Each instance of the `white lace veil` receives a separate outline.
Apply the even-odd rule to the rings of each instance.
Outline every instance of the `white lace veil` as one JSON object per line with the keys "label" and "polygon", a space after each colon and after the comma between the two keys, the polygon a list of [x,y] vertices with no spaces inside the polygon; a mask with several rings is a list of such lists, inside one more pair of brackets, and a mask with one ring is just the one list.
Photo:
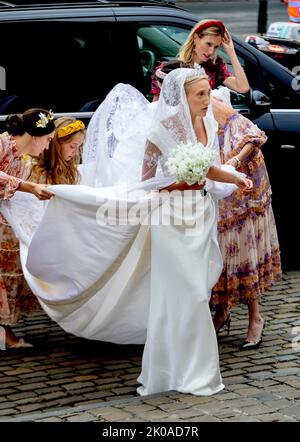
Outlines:
{"label": "white lace veil", "polygon": [[[164,80],[162,87],[160,96],[153,120],[149,132],[143,166],[143,180],[151,178],[155,173],[158,162],[160,162],[164,176],[172,179],[165,165],[171,151],[180,144],[189,143],[196,144],[197,140],[193,125],[185,90],[185,83],[188,78],[206,76],[204,70],[183,68],[178,68],[168,74]],[[216,151],[217,157],[219,148],[218,145],[217,133],[218,125],[214,118],[210,105],[208,111],[203,120],[205,125],[207,136],[207,147]],[[173,177],[173,183],[176,178]]]}
{"label": "white lace veil", "polygon": [[224,86],[221,86],[217,89],[215,89],[211,91],[211,96],[221,100],[226,104],[232,108],[231,101],[230,89]]}
{"label": "white lace veil", "polygon": [[178,68],[168,74],[163,83],[158,104],[148,137],[149,141],[156,145],[164,155],[168,156],[170,150],[182,143],[197,143],[196,136],[193,127],[189,107],[187,100],[184,85],[187,78],[197,76],[200,78],[203,74],[196,69]]}
{"label": "white lace veil", "polygon": [[[119,84],[114,87],[103,102],[98,108],[88,126],[86,140],[83,152],[83,163],[80,167],[81,183],[94,187],[125,185],[130,186],[136,184],[142,179],[144,188],[151,189],[165,186],[172,182],[171,178],[165,165],[170,149],[187,142],[196,143],[196,138],[192,123],[184,87],[185,80],[189,77],[205,75],[204,70],[183,68],[172,71],[164,80],[159,102],[150,104],[142,94],[132,86],[124,84]],[[208,114],[205,118],[207,133],[215,135],[218,128],[210,108]],[[214,137],[209,137],[210,147],[217,148]]]}
{"label": "white lace veil", "polygon": [[[80,167],[81,178],[81,184],[97,187],[121,185],[133,186],[142,180],[144,189],[149,190],[163,187],[176,180],[169,173],[165,166],[170,150],[182,143],[197,143],[196,136],[193,128],[184,86],[185,81],[188,77],[205,75],[205,71],[201,68],[195,69],[179,68],[169,73],[163,83],[161,94],[158,103],[149,103],[143,95],[131,85],[119,84],[114,87],[103,102],[98,108],[88,126],[86,140],[83,152],[83,163]],[[208,113],[204,120],[208,136],[208,147],[218,150],[216,140],[217,125],[210,107]]]}
{"label": "white lace veil", "polygon": [[[176,181],[169,173],[165,164],[172,150],[182,143],[196,143],[197,139],[193,126],[190,112],[185,90],[185,82],[190,77],[200,77],[206,74],[202,68],[191,69],[185,68],[178,68],[168,74],[164,80],[162,87],[160,96],[153,120],[149,131],[144,160],[143,165],[143,179],[147,179],[150,182],[149,178],[155,174],[158,162],[160,162],[164,176],[169,178],[170,182]],[[221,165],[219,152],[218,131],[218,125],[214,117],[211,105],[209,105],[208,110],[203,120],[206,129],[207,141],[206,147],[216,151],[215,165],[231,173],[237,173],[232,166],[225,165]],[[215,201],[224,198],[237,189],[236,185],[216,182],[206,179],[206,187]]]}
{"label": "white lace veil", "polygon": [[83,151],[83,163],[80,167],[81,178],[81,184],[86,184],[94,187],[111,186],[121,184],[128,184],[139,181],[147,133],[151,118],[151,112],[148,101],[140,92],[130,85],[120,83],[113,88],[95,112],[88,126],[86,140]]}
{"label": "white lace veil", "polygon": [[[149,191],[167,186],[175,181],[165,165],[171,150],[181,143],[191,142],[196,144],[196,136],[193,128],[188,104],[184,87],[185,80],[189,77],[203,75],[204,71],[197,69],[180,68],[169,73],[163,83],[160,99],[157,103],[149,103],[141,93],[130,85],[119,84],[114,87],[94,114],[87,129],[87,136],[83,152],[83,163],[80,168],[81,178],[81,184],[93,187],[121,186]],[[29,245],[33,234],[44,214],[46,203],[39,201],[32,195],[17,192],[14,198],[2,203],[1,210],[14,229],[17,235],[25,244]],[[217,130],[217,125],[210,106],[204,119],[208,140],[207,146],[218,151]],[[207,187],[213,192],[220,187],[219,193],[215,192],[217,199],[225,197],[232,192],[232,185],[216,184],[207,180]],[[225,187],[231,191],[224,193]],[[54,186],[53,192],[60,186]]]}

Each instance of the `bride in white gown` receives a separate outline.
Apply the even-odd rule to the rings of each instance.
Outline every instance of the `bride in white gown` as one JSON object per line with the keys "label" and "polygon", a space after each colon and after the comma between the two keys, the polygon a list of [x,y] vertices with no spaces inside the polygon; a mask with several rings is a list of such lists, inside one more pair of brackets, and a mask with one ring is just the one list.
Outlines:
{"label": "bride in white gown", "polygon": [[[222,260],[216,239],[216,216],[214,200],[228,195],[237,187],[233,184],[219,184],[207,179],[208,194],[204,196],[200,191],[184,192],[187,205],[198,208],[195,212],[200,222],[192,235],[186,235],[186,225],[160,225],[158,217],[168,217],[173,208],[172,192],[159,194],[158,190],[170,186],[174,181],[166,166],[166,160],[179,143],[197,141],[184,85],[187,78],[198,75],[194,83],[209,84],[196,70],[177,69],[165,80],[162,91],[148,135],[148,142],[145,156],[140,142],[146,134],[128,133],[129,125],[122,125],[122,118],[127,121],[133,114],[137,126],[143,121],[149,126],[149,110],[145,99],[132,88],[125,88],[125,96],[133,98],[132,102],[126,104],[126,118],[119,112],[120,88],[111,92],[91,122],[92,131],[88,137],[82,174],[84,182],[94,186],[50,186],[55,196],[49,203],[41,219],[35,204],[23,199],[9,202],[1,208],[19,236],[25,277],[46,312],[67,331],[82,337],[124,344],[145,343],[139,393],[144,395],[172,389],[203,395],[212,394],[223,388],[219,368],[217,343],[208,305],[211,288],[219,277],[222,267]],[[217,149],[217,126],[210,110],[203,119],[207,146]],[[242,187],[250,186],[247,179],[212,167],[211,178],[234,183]],[[146,222],[148,203],[152,203],[151,226]],[[143,161],[144,182],[137,182]],[[153,148],[160,151],[154,162]],[[91,141],[97,128],[96,142]],[[191,219],[182,219],[190,225]]]}
{"label": "bride in white gown", "polygon": [[[152,212],[151,239],[151,284],[150,307],[146,342],[143,355],[142,372],[138,379],[142,386],[138,388],[139,394],[145,395],[168,390],[172,390],[199,395],[212,395],[223,388],[219,367],[218,347],[209,307],[210,290],[214,282],[218,280],[222,263],[218,246],[214,238],[217,215],[216,208],[211,195],[200,190],[189,191],[189,186],[182,184],[167,186],[168,191],[180,190],[186,208],[191,210],[180,212],[181,224],[163,222],[165,217],[169,220],[169,213],[176,212],[174,199],[170,196],[166,210],[157,209]],[[196,75],[192,69],[178,69],[169,74],[164,81],[155,117],[150,129],[143,167],[143,175],[148,178],[154,175],[158,157],[163,167],[166,161],[179,144],[202,142],[208,149],[216,146],[217,124],[208,110],[210,89],[207,77]],[[219,181],[233,182],[233,175],[212,165],[206,177]],[[235,183],[245,189],[252,184],[239,177]],[[192,235],[189,229],[190,223],[194,221]],[[162,217],[162,222],[158,222],[158,217]],[[169,174],[166,167],[165,175]]]}

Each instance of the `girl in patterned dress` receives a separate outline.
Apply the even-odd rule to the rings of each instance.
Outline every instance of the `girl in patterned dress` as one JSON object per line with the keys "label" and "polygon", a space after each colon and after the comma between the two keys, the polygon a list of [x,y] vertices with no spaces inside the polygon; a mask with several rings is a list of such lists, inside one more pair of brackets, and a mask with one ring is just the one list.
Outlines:
{"label": "girl in patterned dress", "polygon": [[[52,194],[45,185],[32,183],[25,180],[29,172],[29,167],[23,156],[27,154],[38,156],[43,150],[48,148],[53,137],[55,128],[51,112],[40,109],[30,109],[21,114],[8,115],[6,122],[7,133],[0,134],[0,200],[6,200],[12,197],[17,190],[34,194],[38,199],[43,200],[51,198]],[[27,285],[25,284],[20,262],[18,239],[2,214],[0,214],[0,324],[1,333],[0,349],[32,346],[25,342],[23,338],[18,339],[12,331],[11,326],[16,323],[21,314],[36,309],[38,303],[31,293]]]}
{"label": "girl in patterned dress", "polygon": [[55,120],[56,131],[53,139],[50,143],[49,149],[43,151],[41,155],[37,158],[32,160],[32,167],[29,180],[34,182],[46,184],[78,184],[80,180],[80,175],[78,169],[83,145],[85,137],[85,126],[83,122],[74,118],[65,116]]}

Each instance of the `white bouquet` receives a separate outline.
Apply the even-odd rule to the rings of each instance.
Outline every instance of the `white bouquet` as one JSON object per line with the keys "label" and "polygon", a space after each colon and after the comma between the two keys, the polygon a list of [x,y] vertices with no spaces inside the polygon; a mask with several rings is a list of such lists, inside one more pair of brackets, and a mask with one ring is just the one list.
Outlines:
{"label": "white bouquet", "polygon": [[170,172],[176,179],[176,183],[185,182],[189,185],[192,185],[196,183],[201,184],[204,182],[209,169],[212,165],[216,156],[216,152],[213,150],[205,147],[202,143],[199,142],[195,144],[190,143],[184,144],[180,144],[174,151],[173,155],[168,158],[167,165]]}

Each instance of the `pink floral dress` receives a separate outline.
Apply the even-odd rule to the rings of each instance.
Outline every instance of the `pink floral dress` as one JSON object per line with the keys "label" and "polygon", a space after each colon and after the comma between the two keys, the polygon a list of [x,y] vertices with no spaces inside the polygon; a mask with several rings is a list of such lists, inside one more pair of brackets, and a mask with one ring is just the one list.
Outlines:
{"label": "pink floral dress", "polygon": [[[31,292],[23,276],[19,255],[19,243],[12,229],[8,224],[4,217],[0,212],[0,324],[9,325],[16,323],[21,314],[38,309],[39,305],[36,298]],[[11,198],[17,190],[21,180],[26,178],[28,174],[28,169],[26,163],[19,154],[12,139],[8,136],[0,133],[0,201]]]}
{"label": "pink floral dress", "polygon": [[213,291],[211,302],[213,308],[216,312],[220,309],[230,308],[239,302],[247,303],[260,297],[260,295],[272,285],[273,281],[281,276],[281,266],[280,253],[277,232],[271,202],[271,189],[263,155],[260,148],[266,141],[266,136],[256,125],[238,113],[234,113],[227,120],[224,126],[219,129],[221,162],[223,163],[239,153],[245,145],[250,142],[254,144],[254,149],[248,157],[243,160],[242,164],[238,170],[246,174],[253,182],[253,189],[249,194],[239,190],[235,191],[231,196],[219,201],[219,213],[218,232],[219,242],[224,262],[223,272]]}

